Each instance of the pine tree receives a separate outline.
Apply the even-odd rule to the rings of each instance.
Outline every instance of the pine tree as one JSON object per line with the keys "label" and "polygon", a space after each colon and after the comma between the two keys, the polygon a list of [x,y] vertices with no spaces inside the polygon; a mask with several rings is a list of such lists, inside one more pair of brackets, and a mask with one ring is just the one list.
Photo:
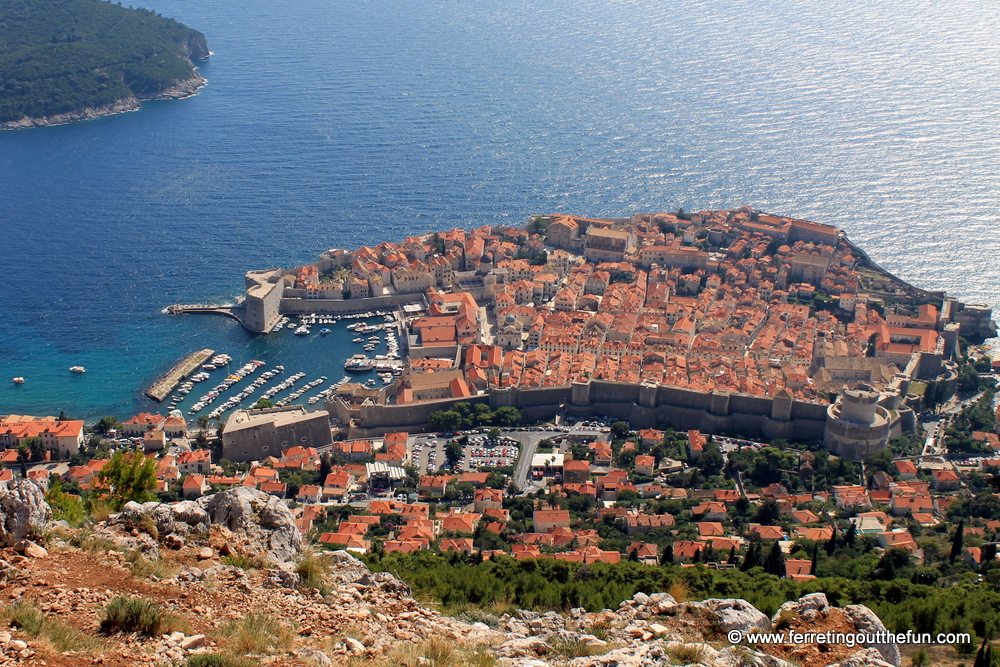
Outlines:
{"label": "pine tree", "polygon": [[949,557],[949,562],[953,564],[957,557],[960,556],[963,548],[964,534],[964,521],[960,520],[959,524],[955,532],[952,542],[952,546]]}

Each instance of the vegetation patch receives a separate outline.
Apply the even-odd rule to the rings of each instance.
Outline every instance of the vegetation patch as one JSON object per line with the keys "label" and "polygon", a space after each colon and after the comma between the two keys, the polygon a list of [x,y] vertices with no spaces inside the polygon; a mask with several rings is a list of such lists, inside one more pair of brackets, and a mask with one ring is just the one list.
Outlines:
{"label": "vegetation patch", "polygon": [[109,633],[124,633],[133,632],[149,636],[155,636],[175,631],[189,629],[182,619],[170,613],[161,605],[151,600],[143,598],[124,596],[116,596],[106,605],[100,626],[102,631]]}
{"label": "vegetation patch", "polygon": [[26,635],[32,638],[39,638],[48,642],[59,652],[71,651],[84,652],[95,650],[101,647],[101,642],[96,638],[88,635],[62,622],[46,616],[36,607],[26,602],[19,602],[13,605],[0,608],[0,617],[9,624],[19,629]]}
{"label": "vegetation patch", "polygon": [[235,654],[265,654],[280,650],[285,650],[291,647],[294,640],[294,632],[291,628],[269,615],[261,613],[251,613],[239,620],[230,621],[223,627],[221,632],[227,639],[227,648]]}

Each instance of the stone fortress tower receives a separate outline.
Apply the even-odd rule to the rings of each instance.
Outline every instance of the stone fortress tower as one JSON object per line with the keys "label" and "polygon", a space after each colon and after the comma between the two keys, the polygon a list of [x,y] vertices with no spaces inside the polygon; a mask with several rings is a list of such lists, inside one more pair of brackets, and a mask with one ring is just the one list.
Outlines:
{"label": "stone fortress tower", "polygon": [[835,403],[831,404],[827,410],[827,419],[824,432],[824,447],[831,453],[856,460],[860,460],[883,449],[887,446],[891,428],[891,415],[887,409],[879,405],[880,393],[868,384],[860,384],[854,389],[844,389]]}

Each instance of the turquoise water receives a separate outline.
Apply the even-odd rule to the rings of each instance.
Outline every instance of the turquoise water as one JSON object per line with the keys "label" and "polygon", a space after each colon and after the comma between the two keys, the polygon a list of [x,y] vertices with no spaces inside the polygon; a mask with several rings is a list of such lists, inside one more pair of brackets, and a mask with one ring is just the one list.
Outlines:
{"label": "turquoise water", "polygon": [[[206,33],[214,55],[199,65],[210,84],[192,99],[145,104],[141,111],[74,125],[0,134],[0,216],[6,269],[0,323],[0,411],[123,417],[154,406],[140,392],[180,356],[201,346],[336,380],[344,357],[357,351],[346,336],[253,338],[231,320],[202,316],[167,317],[159,311],[172,302],[230,301],[239,293],[245,269],[302,264],[328,247],[350,247],[437,229],[519,222],[540,211],[619,216],[637,211],[754,206],[841,226],[883,266],[922,286],[997,305],[1000,301],[997,192],[1000,175],[1000,16],[971,1],[944,4],[897,0],[883,3],[758,2],[446,2],[292,0],[286,3],[166,0],[151,7]],[[28,380],[18,388],[7,381],[17,374]],[[83,377],[66,369],[86,365]]]}

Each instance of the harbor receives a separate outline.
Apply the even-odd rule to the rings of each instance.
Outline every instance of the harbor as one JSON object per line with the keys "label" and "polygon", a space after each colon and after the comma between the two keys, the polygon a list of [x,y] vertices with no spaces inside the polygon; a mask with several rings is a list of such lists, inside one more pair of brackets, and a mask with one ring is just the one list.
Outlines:
{"label": "harbor", "polygon": [[171,393],[181,380],[191,374],[216,353],[211,349],[202,349],[188,355],[175,365],[162,377],[143,393],[148,397],[158,402],[162,402]]}

